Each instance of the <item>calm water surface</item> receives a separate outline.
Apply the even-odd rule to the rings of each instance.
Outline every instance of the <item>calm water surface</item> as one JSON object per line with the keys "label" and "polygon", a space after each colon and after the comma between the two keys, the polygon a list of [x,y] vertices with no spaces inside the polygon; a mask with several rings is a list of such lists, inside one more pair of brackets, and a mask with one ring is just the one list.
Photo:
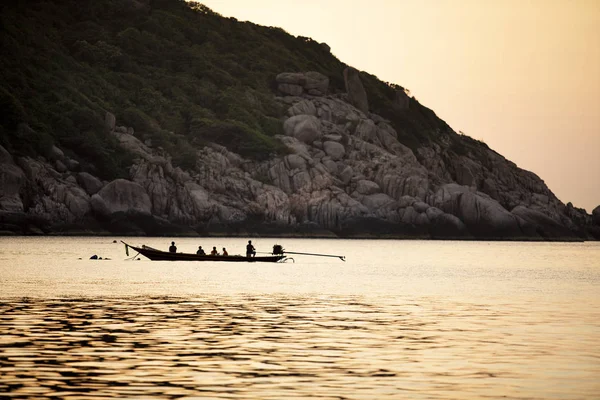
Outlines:
{"label": "calm water surface", "polygon": [[[124,246],[107,238],[0,238],[0,398],[161,398],[278,399],[309,398],[332,399],[599,399],[600,391],[600,243],[520,243],[267,239],[252,239],[258,251],[269,251],[277,241],[290,251],[346,255],[347,263],[334,258],[295,256],[295,263],[275,264],[153,262],[146,260],[125,260]],[[223,238],[219,239],[177,239],[179,251],[226,246],[231,254],[244,253],[245,239]],[[159,238],[127,238],[131,244],[167,249],[170,240]],[[111,260],[88,260],[92,253]]]}

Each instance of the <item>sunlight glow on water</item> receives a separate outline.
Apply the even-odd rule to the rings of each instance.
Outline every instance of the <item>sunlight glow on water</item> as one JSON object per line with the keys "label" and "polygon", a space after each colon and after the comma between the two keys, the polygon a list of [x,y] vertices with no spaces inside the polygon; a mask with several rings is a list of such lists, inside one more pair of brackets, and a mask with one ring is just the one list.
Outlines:
{"label": "sunlight glow on water", "polygon": [[[94,397],[274,399],[289,398],[354,399],[454,399],[477,398],[588,399],[600,397],[600,263],[600,244],[315,240],[279,239],[289,250],[346,255],[348,261],[297,256],[294,264],[242,264],[124,261],[123,246],[105,238],[0,238],[0,391],[9,398],[71,398]],[[222,245],[243,250],[243,239],[178,239],[179,250]],[[130,238],[130,242],[164,249],[169,240]],[[257,250],[269,251],[275,239],[257,239]],[[112,260],[90,261],[89,255],[99,254]]]}

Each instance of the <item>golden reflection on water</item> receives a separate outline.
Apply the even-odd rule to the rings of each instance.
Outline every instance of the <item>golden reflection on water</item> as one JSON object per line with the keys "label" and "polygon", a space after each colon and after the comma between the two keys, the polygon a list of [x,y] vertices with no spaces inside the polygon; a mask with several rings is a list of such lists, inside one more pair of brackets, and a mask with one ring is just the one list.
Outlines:
{"label": "golden reflection on water", "polygon": [[0,304],[0,390],[6,398],[177,398],[272,399],[293,398],[349,399],[412,398],[434,399],[471,398],[598,398],[600,391],[597,379],[600,374],[597,320],[581,321],[572,331],[567,321],[575,316],[560,311],[531,318],[529,307],[522,304],[490,307],[484,304],[446,303],[429,299],[371,302],[359,296],[290,296],[268,294],[261,296],[212,296],[208,298],[133,297],[123,298],[5,299]]}
{"label": "golden reflection on water", "polygon": [[[348,261],[298,256],[297,264],[177,263],[125,260],[123,245],[104,238],[0,238],[0,398],[89,398],[365,399],[600,399],[600,246],[596,243],[540,243],[323,240],[285,239],[286,248],[312,253],[345,254]],[[244,238],[180,238],[176,243],[180,249],[219,246],[244,249]],[[125,240],[164,248],[165,238],[130,238]],[[274,239],[256,239],[256,245],[268,250]],[[111,261],[89,261],[89,254],[100,254]]]}

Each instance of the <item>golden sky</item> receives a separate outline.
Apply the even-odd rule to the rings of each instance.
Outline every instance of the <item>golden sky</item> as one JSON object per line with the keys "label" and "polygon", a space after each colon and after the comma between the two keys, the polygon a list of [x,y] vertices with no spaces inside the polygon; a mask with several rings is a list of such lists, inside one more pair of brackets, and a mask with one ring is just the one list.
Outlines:
{"label": "golden sky", "polygon": [[263,25],[280,27],[294,35],[307,36],[329,45],[333,54],[345,63],[407,88],[422,103],[432,109],[453,128],[483,141],[520,167],[534,172],[544,180],[560,200],[585,208],[589,212],[600,203],[600,0],[264,0],[205,0],[201,1],[218,13]]}

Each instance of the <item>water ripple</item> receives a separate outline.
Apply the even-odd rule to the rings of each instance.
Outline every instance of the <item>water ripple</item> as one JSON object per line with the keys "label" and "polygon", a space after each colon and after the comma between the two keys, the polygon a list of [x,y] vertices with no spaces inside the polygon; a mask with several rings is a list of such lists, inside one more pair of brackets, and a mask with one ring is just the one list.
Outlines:
{"label": "water ripple", "polygon": [[[459,398],[594,398],[600,393],[594,377],[600,376],[597,325],[590,325],[590,331],[574,340],[567,337],[557,316],[544,316],[533,323],[526,308],[505,306],[498,312],[485,305],[418,302],[370,304],[359,297],[343,296],[311,297],[266,295],[258,296],[214,296],[209,299],[164,297],[81,299],[9,299],[0,303],[0,390],[9,398],[74,398],[131,397],[175,399],[199,397],[279,399],[283,397],[335,399],[412,398],[444,399]],[[563,331],[540,335],[540,325],[562,327]],[[554,383],[542,389],[541,384],[547,380]],[[586,365],[585,373],[574,365]]]}

